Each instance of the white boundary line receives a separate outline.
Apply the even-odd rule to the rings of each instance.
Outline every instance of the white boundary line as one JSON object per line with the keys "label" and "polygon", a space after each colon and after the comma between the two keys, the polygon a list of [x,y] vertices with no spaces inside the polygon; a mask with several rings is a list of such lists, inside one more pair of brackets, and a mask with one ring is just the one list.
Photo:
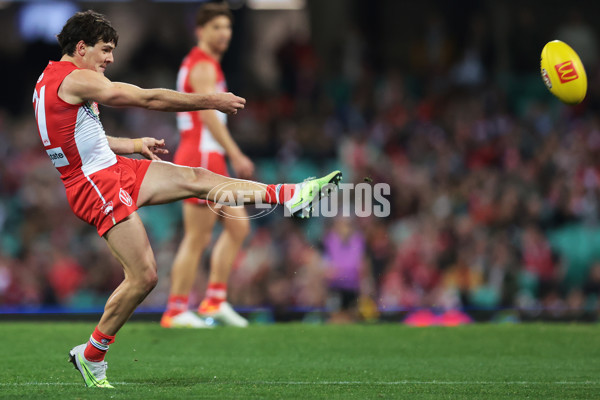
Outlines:
{"label": "white boundary line", "polygon": [[403,381],[396,381],[386,382],[376,381],[372,382],[364,381],[332,381],[302,382],[279,382],[275,381],[253,382],[247,382],[250,383],[256,384],[289,385],[545,385],[549,384],[554,385],[600,385],[600,382],[588,381],[561,381],[553,382],[519,381],[440,381],[412,381],[407,380]]}
{"label": "white boundary line", "polygon": [[[331,385],[379,385],[383,386],[394,385],[590,385],[588,386],[600,385],[600,381],[557,381],[553,382],[531,381],[427,381],[412,381],[408,380],[400,381],[376,381],[372,382],[364,381],[317,381],[313,382],[301,381],[237,381],[231,382],[225,381],[213,380],[211,381],[199,381],[198,384],[212,384],[235,385],[255,384],[262,385],[320,385],[324,386]],[[63,382],[16,382],[14,383],[0,383],[0,387],[48,386],[83,386],[83,383]],[[148,385],[148,383],[110,382],[117,385]]]}

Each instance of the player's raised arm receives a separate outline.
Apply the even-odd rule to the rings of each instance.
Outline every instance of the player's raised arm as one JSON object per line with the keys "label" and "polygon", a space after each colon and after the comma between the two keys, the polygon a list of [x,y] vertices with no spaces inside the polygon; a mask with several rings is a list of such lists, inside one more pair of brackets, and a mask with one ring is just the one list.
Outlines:
{"label": "player's raised arm", "polygon": [[143,89],[137,86],[125,83],[111,81],[102,74],[91,70],[82,69],[74,71],[65,78],[59,90],[59,96],[68,103],[75,104],[90,100],[112,107],[137,107],[160,111],[190,111],[210,109],[215,109],[228,114],[234,114],[240,109],[244,108],[246,100],[231,93],[216,93],[206,94],[184,93],[166,89]]}

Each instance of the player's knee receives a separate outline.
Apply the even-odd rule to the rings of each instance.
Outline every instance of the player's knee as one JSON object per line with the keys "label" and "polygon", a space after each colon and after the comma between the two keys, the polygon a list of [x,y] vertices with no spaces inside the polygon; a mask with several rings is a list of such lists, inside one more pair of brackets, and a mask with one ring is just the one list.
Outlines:
{"label": "player's knee", "polygon": [[192,168],[191,183],[196,186],[201,183],[205,181],[208,176],[210,172],[206,169],[201,167],[194,167],[196,168]]}
{"label": "player's knee", "polygon": [[152,268],[154,269],[147,269],[144,274],[141,281],[142,289],[147,293],[148,293],[153,290],[156,286],[158,282],[158,277],[157,273],[156,268]]}
{"label": "player's knee", "polygon": [[204,249],[210,244],[212,237],[212,235],[210,234],[202,234],[204,235],[199,235],[196,240],[196,244],[199,248]]}
{"label": "player's knee", "polygon": [[202,197],[207,194],[208,189],[207,180],[208,175],[209,176],[210,172],[204,168],[198,167],[191,167],[185,169],[185,173],[183,176],[183,185],[186,190],[194,194],[195,196]]}
{"label": "player's knee", "polygon": [[243,242],[250,233],[250,224],[248,220],[244,219],[237,220],[228,226],[228,232],[235,240],[239,242]]}
{"label": "player's knee", "polygon": [[156,286],[158,282],[158,278],[155,259],[151,258],[146,261],[141,271],[135,278],[136,285],[140,292],[146,294],[150,292]]}
{"label": "player's knee", "polygon": [[200,167],[193,167],[192,170],[194,174],[194,179],[197,180],[202,180],[210,173],[206,168]]}
{"label": "player's knee", "polygon": [[212,232],[192,232],[186,231],[184,238],[184,244],[186,248],[191,249],[195,249],[201,252],[209,245],[212,238]]}

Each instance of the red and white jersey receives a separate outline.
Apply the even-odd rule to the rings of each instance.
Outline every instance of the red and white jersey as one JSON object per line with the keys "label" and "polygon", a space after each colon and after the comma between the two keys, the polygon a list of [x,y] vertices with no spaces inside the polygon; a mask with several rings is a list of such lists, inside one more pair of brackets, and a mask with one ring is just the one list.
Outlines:
{"label": "red and white jersey", "polygon": [[73,63],[65,61],[59,62],[50,61],[48,65],[38,79],[33,96],[33,102],[39,133],[44,146],[53,164],[61,174],[61,178],[65,184],[72,183],[110,166],[118,162],[116,156],[109,146],[104,129],[100,121],[98,106],[96,102],[87,102],[74,105],[67,103],[58,97],[59,88],[66,76],[78,68]]}
{"label": "red and white jersey", "polygon": [[[181,135],[178,151],[201,153],[216,152],[222,154],[226,153],[224,149],[214,138],[206,126],[204,126],[199,112],[195,111],[193,112],[179,112],[177,115],[177,124]],[[219,62],[207,54],[196,45],[188,54],[183,61],[178,74],[177,81],[177,91],[188,93],[193,93],[194,91],[189,80],[189,73],[198,62],[208,62],[214,66],[217,78],[216,87],[216,92],[226,92],[227,90],[225,78]],[[219,119],[223,124],[227,124],[227,114],[216,111]]]}

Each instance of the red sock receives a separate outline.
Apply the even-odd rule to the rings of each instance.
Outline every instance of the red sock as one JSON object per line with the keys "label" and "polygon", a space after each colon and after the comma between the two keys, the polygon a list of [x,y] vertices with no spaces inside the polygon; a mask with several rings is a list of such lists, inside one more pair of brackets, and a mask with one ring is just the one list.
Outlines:
{"label": "red sock", "polygon": [[90,338],[84,351],[84,357],[89,361],[96,362],[103,361],[110,344],[114,343],[115,336],[107,335],[103,333],[96,327]]}
{"label": "red sock", "polygon": [[224,283],[209,283],[205,296],[205,298],[202,303],[200,307],[218,307],[222,302],[226,300],[227,290],[227,285]]}
{"label": "red sock", "polygon": [[188,295],[170,295],[168,299],[166,314],[171,317],[172,317],[188,310]]}
{"label": "red sock", "polygon": [[292,198],[294,194],[295,190],[295,184],[279,184],[277,185],[268,185],[265,198],[269,204],[282,204]]}

